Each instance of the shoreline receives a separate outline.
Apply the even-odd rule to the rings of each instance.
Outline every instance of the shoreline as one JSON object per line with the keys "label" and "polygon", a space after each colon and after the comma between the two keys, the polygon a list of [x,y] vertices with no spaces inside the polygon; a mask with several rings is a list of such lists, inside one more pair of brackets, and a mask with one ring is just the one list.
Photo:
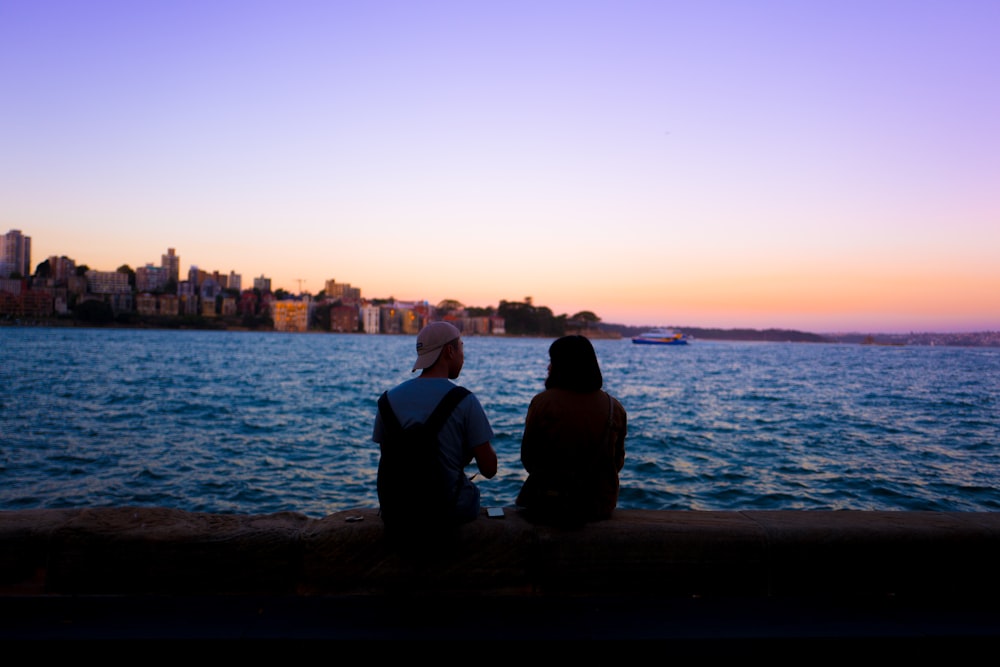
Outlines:
{"label": "shoreline", "polygon": [[[816,334],[791,330],[703,329],[692,327],[675,327],[679,330],[694,332],[692,342],[742,342],[857,345],[867,347],[931,347],[990,348],[1000,347],[1000,331],[987,330],[978,332],[958,333],[916,332],[909,334],[863,334],[859,333],[841,334]],[[316,334],[354,334],[382,336],[415,335],[401,334],[329,331],[317,329],[283,332],[272,329],[251,328],[238,326],[213,326],[209,323],[194,325],[163,326],[152,324],[89,323],[72,320],[54,321],[14,322],[0,318],[0,327],[21,328],[35,327],[175,331],[221,331],[263,333],[283,333],[291,335]],[[580,334],[596,340],[629,340],[633,332],[643,328],[610,324],[611,329],[579,330],[567,330],[566,334]],[[537,338],[546,339],[558,337],[523,334],[479,334],[469,333],[468,336],[485,336],[499,338]],[[878,340],[866,341],[876,335]],[[785,334],[793,334],[797,337],[790,338]]]}

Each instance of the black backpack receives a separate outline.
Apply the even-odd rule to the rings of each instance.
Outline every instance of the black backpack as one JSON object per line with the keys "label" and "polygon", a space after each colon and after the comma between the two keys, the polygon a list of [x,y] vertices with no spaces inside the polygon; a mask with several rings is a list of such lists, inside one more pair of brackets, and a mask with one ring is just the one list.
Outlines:
{"label": "black backpack", "polygon": [[456,385],[444,397],[426,421],[403,429],[389,403],[386,392],[379,397],[378,404],[383,426],[383,433],[377,477],[377,490],[380,507],[379,512],[387,531],[403,532],[409,529],[424,533],[450,525],[454,505],[462,482],[462,474],[454,485],[448,482],[448,475],[441,458],[438,433],[458,403],[471,392],[466,388]]}

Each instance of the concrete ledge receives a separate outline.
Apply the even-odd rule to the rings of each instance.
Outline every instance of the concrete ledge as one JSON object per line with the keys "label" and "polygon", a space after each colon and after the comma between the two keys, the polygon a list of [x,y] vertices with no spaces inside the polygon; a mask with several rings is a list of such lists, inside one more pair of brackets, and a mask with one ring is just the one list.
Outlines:
{"label": "concrete ledge", "polygon": [[0,511],[0,596],[156,595],[161,596],[377,596],[397,593],[443,595],[636,598],[896,598],[994,601],[1000,590],[1000,513],[869,512],[863,511],[779,511],[715,512],[619,510],[614,518],[573,531],[531,525],[511,507],[503,519],[483,518],[462,527],[458,543],[446,557],[425,562],[406,560],[385,548],[381,523],[374,509],[360,508],[313,520],[296,512],[253,516],[193,513],[160,508],[121,507],[100,509]]}

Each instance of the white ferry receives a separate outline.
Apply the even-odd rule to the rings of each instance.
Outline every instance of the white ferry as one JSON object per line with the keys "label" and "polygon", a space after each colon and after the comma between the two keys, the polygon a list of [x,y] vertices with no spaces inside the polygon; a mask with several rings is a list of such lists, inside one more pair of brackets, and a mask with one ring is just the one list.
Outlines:
{"label": "white ferry", "polygon": [[636,336],[632,337],[632,342],[636,344],[663,345],[686,345],[690,339],[685,333],[668,330],[661,329],[642,333]]}

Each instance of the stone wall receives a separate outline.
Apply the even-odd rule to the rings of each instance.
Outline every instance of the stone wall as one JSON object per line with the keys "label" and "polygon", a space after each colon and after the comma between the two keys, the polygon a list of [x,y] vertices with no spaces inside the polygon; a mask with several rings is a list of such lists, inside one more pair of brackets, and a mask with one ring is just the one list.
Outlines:
{"label": "stone wall", "polygon": [[444,595],[510,596],[604,596],[641,598],[910,597],[992,601],[1000,590],[1000,513],[873,512],[859,511],[771,511],[715,512],[619,510],[613,519],[574,530],[534,526],[510,507],[503,518],[482,518],[461,528],[457,541],[440,554],[425,558],[404,557],[386,547],[377,511],[363,507],[314,520],[298,513],[255,515],[202,514],[159,508],[122,507],[66,510],[0,511],[0,596],[161,595],[371,596],[397,592]]}

